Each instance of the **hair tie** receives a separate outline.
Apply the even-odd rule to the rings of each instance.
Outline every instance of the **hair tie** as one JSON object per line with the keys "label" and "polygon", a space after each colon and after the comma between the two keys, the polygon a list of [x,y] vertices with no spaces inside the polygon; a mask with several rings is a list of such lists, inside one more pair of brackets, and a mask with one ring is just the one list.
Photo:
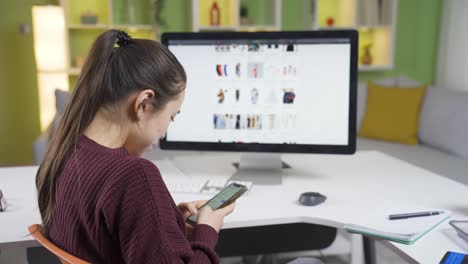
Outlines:
{"label": "hair tie", "polygon": [[131,40],[131,36],[127,33],[124,31],[119,30],[118,32],[117,39],[117,46],[118,44],[120,48],[121,47],[127,45],[130,41]]}

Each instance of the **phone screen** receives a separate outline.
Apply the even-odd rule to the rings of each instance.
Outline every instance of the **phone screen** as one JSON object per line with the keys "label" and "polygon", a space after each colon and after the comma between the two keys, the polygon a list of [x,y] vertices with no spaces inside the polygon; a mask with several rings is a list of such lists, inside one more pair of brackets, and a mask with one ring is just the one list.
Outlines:
{"label": "phone screen", "polygon": [[[211,199],[205,204],[201,207],[208,206],[209,206],[214,210],[218,209],[227,205],[242,195],[247,189],[244,185],[233,183],[226,187],[215,196]],[[187,221],[192,223],[196,223],[197,215],[195,214],[188,217]]]}

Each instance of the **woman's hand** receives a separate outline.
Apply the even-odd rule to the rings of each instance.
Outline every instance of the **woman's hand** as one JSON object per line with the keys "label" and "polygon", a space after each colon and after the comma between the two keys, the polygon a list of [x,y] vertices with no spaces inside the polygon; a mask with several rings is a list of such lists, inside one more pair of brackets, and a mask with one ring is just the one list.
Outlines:
{"label": "woman's hand", "polygon": [[186,218],[191,215],[194,214],[198,213],[198,209],[202,206],[208,201],[206,200],[196,200],[198,201],[187,202],[183,202],[178,205],[178,207],[181,211],[184,217],[185,218]]}
{"label": "woman's hand", "polygon": [[[193,214],[197,214],[198,213],[198,209],[202,206],[208,201],[204,200],[196,200],[198,201],[187,202],[183,202],[178,205],[178,207],[181,211],[185,220],[188,217]],[[194,228],[195,227],[187,223],[185,223],[185,227],[187,232],[187,235],[190,237]]]}
{"label": "woman's hand", "polygon": [[[197,201],[179,203],[178,207],[181,211],[185,219],[189,216],[193,214],[198,214],[197,219],[197,224],[205,224],[213,227],[218,234],[223,225],[225,216],[229,215],[235,208],[235,202],[227,206],[213,211],[210,206],[206,206],[199,210],[206,202],[206,200],[199,200]],[[190,236],[194,228],[191,224],[185,224],[188,236]]]}
{"label": "woman's hand", "polygon": [[235,208],[235,202],[223,208],[221,208],[213,211],[211,207],[207,206],[204,207],[200,210],[199,211],[197,219],[197,224],[204,224],[208,225],[212,227],[219,233],[220,230],[224,224],[224,220],[225,216],[229,215]]}

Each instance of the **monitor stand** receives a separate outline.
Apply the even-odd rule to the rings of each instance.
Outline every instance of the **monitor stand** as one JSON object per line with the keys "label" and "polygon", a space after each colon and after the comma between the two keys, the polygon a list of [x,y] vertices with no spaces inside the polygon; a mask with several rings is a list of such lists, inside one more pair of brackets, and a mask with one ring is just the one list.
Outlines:
{"label": "monitor stand", "polygon": [[281,154],[273,153],[250,153],[246,154],[240,154],[240,162],[236,173],[231,176],[230,180],[239,181],[249,181],[256,185],[280,185],[282,182],[282,175],[283,163],[281,160]]}

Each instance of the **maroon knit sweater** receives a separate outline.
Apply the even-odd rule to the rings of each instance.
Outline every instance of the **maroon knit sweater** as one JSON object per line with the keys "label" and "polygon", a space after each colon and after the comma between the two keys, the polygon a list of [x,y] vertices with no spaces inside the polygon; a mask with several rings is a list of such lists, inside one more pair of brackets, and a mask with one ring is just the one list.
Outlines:
{"label": "maroon knit sweater", "polygon": [[214,250],[218,237],[216,231],[208,225],[197,225],[190,240],[187,239],[183,217],[167,189],[156,166],[147,160],[130,155],[125,148],[110,149],[100,145],[85,136],[81,136],[76,152],[72,152],[65,164],[59,179],[55,208],[48,235],[53,243],[71,254],[93,263],[219,263],[219,259]]}

